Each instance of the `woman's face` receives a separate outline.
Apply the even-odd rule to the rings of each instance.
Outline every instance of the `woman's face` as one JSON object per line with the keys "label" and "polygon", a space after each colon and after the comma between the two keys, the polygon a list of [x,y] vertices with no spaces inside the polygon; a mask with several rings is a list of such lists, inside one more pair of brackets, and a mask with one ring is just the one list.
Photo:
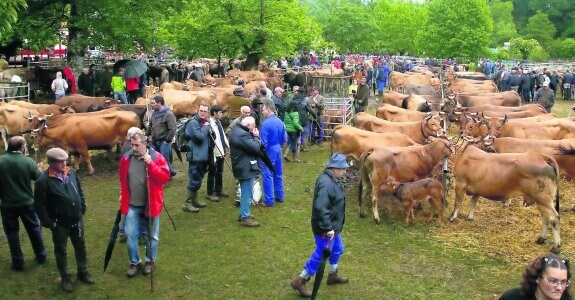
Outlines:
{"label": "woman's face", "polygon": [[569,282],[567,278],[567,270],[563,270],[558,268],[551,267],[546,269],[546,270],[542,275],[537,281],[537,289],[541,295],[547,297],[544,299],[558,300],[560,299]]}
{"label": "woman's face", "polygon": [[358,82],[355,78],[353,81],[354,86],[355,85],[359,84],[358,83]]}

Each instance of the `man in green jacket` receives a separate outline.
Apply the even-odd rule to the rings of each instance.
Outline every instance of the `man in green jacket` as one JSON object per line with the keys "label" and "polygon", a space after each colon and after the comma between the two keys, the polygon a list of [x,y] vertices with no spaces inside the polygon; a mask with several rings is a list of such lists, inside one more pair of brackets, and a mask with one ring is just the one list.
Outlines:
{"label": "man in green jacket", "polygon": [[125,88],[126,90],[126,83],[123,76],[124,76],[124,68],[120,68],[118,73],[112,77],[111,86],[113,94],[113,98],[116,100],[120,99],[122,103],[123,104],[127,104],[127,98]]}
{"label": "man in green jacket", "polygon": [[21,220],[28,234],[38,263],[43,264],[47,256],[42,237],[41,227],[33,207],[34,201],[31,184],[31,180],[38,180],[41,174],[40,165],[36,165],[34,161],[24,155],[26,144],[25,139],[20,136],[14,136],[8,140],[8,148],[6,153],[0,157],[0,209],[3,227],[8,242],[12,260],[12,269],[18,271],[23,270],[24,264],[24,256],[20,246],[19,231],[19,219]]}

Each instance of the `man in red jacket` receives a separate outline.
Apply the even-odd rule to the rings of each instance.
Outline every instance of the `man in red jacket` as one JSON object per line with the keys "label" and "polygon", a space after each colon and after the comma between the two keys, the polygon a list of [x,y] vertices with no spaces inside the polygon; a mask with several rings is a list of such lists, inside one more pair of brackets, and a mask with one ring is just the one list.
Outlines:
{"label": "man in red jacket", "polygon": [[134,277],[141,268],[141,261],[138,246],[138,235],[141,222],[145,222],[148,227],[148,242],[146,246],[146,255],[143,275],[150,275],[153,271],[156,258],[159,236],[159,216],[161,212],[163,203],[163,186],[170,180],[170,173],[167,162],[163,156],[147,146],[147,137],[139,132],[131,137],[131,150],[125,153],[120,161],[119,176],[121,187],[121,213],[126,217],[126,228],[127,244],[130,262],[130,266],[127,272],[128,277]]}

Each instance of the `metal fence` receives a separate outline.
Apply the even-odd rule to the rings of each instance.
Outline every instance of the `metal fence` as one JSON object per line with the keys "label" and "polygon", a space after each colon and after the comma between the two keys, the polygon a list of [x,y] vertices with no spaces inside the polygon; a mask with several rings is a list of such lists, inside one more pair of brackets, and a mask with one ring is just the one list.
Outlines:
{"label": "metal fence", "polygon": [[353,99],[349,98],[324,98],[324,113],[323,117],[324,129],[324,136],[327,138],[331,138],[334,128],[339,125],[349,125],[354,114],[353,105]]}
{"label": "metal fence", "polygon": [[319,88],[319,93],[325,97],[343,97],[347,96],[350,83],[350,76],[341,76],[337,77],[329,76],[312,76],[311,79],[310,86]]}
{"label": "metal fence", "polygon": [[0,101],[20,100],[30,102],[30,83],[25,83],[19,82],[21,83],[14,82],[0,81]]}

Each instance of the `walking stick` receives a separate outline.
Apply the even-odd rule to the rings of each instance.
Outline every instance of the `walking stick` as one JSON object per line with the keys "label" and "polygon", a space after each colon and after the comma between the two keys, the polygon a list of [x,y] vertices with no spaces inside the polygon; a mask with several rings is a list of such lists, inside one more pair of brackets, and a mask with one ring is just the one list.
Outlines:
{"label": "walking stick", "polygon": [[[148,234],[147,232],[148,237],[147,246],[151,254],[152,252],[152,239],[151,235],[152,223],[151,204],[149,182],[150,178],[147,166],[147,164],[146,163],[145,169],[147,180],[147,187],[148,193],[147,197],[148,209]],[[150,292],[152,292],[153,294],[154,288],[153,277],[154,269],[153,264],[152,266],[150,276]]]}

